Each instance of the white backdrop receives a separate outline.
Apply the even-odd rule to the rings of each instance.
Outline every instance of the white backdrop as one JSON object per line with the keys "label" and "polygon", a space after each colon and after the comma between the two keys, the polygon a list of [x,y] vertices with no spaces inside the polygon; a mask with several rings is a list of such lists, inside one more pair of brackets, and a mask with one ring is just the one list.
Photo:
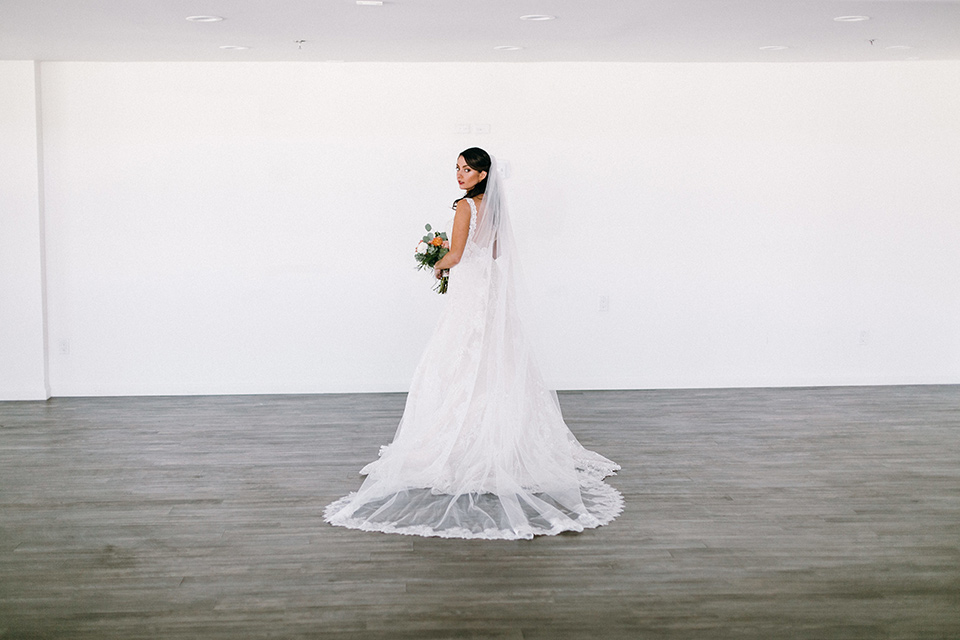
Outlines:
{"label": "white backdrop", "polygon": [[443,301],[429,290],[429,276],[413,271],[411,251],[424,223],[448,221],[456,189],[453,166],[460,149],[478,144],[509,162],[511,201],[534,304],[541,314],[544,366],[557,388],[624,388],[936,383],[960,383],[960,72],[960,62],[850,64],[551,64],[45,63],[41,66],[50,386],[53,395],[163,394],[404,390]]}

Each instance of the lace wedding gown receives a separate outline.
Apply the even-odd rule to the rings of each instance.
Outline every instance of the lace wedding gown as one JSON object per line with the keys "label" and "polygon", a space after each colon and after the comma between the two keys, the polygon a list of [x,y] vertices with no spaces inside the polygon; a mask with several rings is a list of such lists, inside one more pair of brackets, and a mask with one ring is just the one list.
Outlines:
{"label": "lace wedding gown", "polygon": [[621,494],[602,480],[620,468],[616,463],[583,447],[564,423],[555,393],[546,388],[521,330],[511,287],[504,285],[510,256],[498,255],[495,242],[480,244],[475,240],[478,212],[472,199],[467,198],[471,208],[470,231],[460,263],[452,270],[446,302],[435,331],[415,372],[402,419],[392,443],[381,448],[380,457],[360,470],[367,476],[359,490],[327,506],[324,515],[329,524],[364,530],[451,538],[518,539],[596,527],[612,521],[624,508]]}

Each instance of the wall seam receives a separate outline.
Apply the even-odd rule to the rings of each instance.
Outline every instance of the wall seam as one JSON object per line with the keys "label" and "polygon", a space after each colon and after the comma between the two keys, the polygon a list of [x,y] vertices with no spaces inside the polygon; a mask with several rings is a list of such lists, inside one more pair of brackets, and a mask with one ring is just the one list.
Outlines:
{"label": "wall seam", "polygon": [[50,373],[50,357],[48,323],[47,253],[46,248],[45,201],[45,179],[43,133],[42,88],[41,62],[34,60],[34,92],[36,119],[35,130],[36,134],[38,207],[40,261],[41,313],[43,352],[43,383],[46,399],[51,398]]}

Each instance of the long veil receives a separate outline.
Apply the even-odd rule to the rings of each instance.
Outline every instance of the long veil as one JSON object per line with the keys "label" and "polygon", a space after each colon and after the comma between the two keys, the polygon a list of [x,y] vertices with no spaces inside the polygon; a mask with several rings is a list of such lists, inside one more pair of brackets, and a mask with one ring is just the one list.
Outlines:
{"label": "long veil", "polygon": [[554,392],[545,386],[518,313],[519,268],[515,241],[503,185],[504,177],[495,160],[488,172],[486,191],[478,209],[473,210],[470,230],[461,262],[452,269],[445,308],[414,375],[401,422],[392,443],[381,448],[380,458],[360,470],[367,476],[359,490],[327,506],[324,518],[332,524],[358,529],[429,536],[494,539],[515,539],[591,528],[610,522],[623,508],[622,496],[602,480],[620,467],[612,461],[581,446],[565,424]]}

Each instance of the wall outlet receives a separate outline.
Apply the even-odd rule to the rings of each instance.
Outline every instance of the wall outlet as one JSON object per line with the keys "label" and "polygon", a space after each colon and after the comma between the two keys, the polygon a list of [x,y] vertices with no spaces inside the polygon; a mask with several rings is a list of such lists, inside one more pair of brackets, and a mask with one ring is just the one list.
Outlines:
{"label": "wall outlet", "polygon": [[488,134],[492,132],[492,126],[486,123],[482,124],[460,123],[454,125],[454,134]]}
{"label": "wall outlet", "polygon": [[598,310],[600,312],[608,312],[610,303],[608,295],[599,295]]}

